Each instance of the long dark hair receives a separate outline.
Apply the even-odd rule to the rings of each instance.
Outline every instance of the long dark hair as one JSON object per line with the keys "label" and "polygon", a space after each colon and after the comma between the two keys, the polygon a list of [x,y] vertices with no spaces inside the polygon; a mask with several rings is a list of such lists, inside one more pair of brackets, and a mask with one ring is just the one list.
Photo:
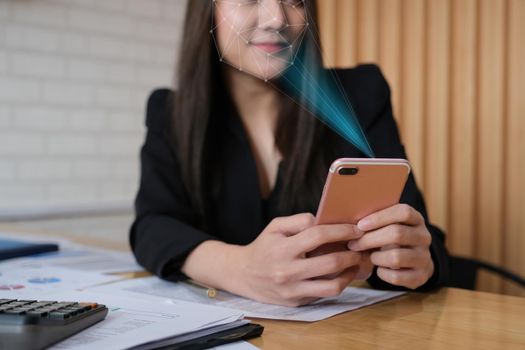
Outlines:
{"label": "long dark hair", "polygon": [[[212,2],[208,0],[190,0],[188,4],[178,70],[178,87],[173,106],[172,125],[173,140],[181,168],[183,181],[191,197],[191,204],[200,216],[201,224],[205,225],[211,185],[209,178],[205,178],[206,168],[210,164],[206,160],[211,158],[210,140],[214,138],[213,132],[217,128],[211,128],[212,108],[223,93],[225,86],[218,55],[210,34],[212,15]],[[329,164],[334,158],[334,146],[332,135],[327,128],[304,108],[286,95],[282,94],[281,103],[275,138],[276,145],[283,156],[282,191],[279,201],[279,215],[288,215],[299,212],[315,210],[320,198],[322,188]],[[319,35],[317,29],[317,10],[315,0],[306,0],[305,4],[310,26],[304,39],[299,53],[312,74],[323,69],[319,45]]]}

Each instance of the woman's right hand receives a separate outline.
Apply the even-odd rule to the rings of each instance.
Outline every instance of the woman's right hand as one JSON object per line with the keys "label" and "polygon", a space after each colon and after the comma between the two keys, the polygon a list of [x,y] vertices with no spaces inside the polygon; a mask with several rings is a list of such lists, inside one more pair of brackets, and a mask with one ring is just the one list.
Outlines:
{"label": "woman's right hand", "polygon": [[[242,286],[239,294],[261,302],[291,306],[297,306],[309,303],[323,297],[329,297],[339,295],[342,291],[354,278],[358,270],[362,257],[362,253],[354,252],[348,250],[338,251],[316,256],[308,256],[308,253],[326,244],[330,243],[354,240],[361,237],[363,233],[355,225],[345,224],[324,225],[314,226],[314,215],[306,213],[285,217],[275,218],[254,241],[240,250],[238,274],[234,277],[238,280],[237,286]],[[327,275],[334,276],[328,279]]]}

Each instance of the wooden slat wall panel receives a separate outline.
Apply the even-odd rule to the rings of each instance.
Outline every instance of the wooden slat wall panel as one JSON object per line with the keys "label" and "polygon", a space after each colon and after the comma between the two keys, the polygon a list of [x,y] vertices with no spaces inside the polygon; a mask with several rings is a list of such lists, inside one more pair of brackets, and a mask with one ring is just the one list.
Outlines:
{"label": "wooden slat wall panel", "polygon": [[[357,53],[359,62],[377,62],[378,58],[378,39],[379,27],[378,23],[379,17],[378,5],[379,0],[358,0],[357,7],[358,18],[357,22],[358,44]],[[346,0],[339,0],[344,3]]]}
{"label": "wooden slat wall panel", "polygon": [[418,180],[418,184],[424,188],[425,184],[424,160],[425,142],[424,110],[425,100],[424,88],[426,75],[425,55],[426,41],[424,36],[425,32],[426,10],[426,1],[418,0],[403,0],[402,5],[402,63],[401,104],[399,112],[402,116],[400,127],[403,140],[409,152],[408,156]]}
{"label": "wooden slat wall panel", "polygon": [[[504,30],[505,0],[480,0],[479,55],[479,111],[478,109],[479,119],[477,131],[479,136],[477,144],[477,175],[480,179],[477,183],[478,203],[476,216],[478,221],[476,242],[477,254],[482,254],[484,259],[496,264],[502,263],[501,248],[505,233],[502,228],[502,205],[504,165],[503,160],[503,128],[505,124],[504,103],[503,95],[504,91],[504,49],[505,41]],[[491,291],[500,291],[499,281],[495,277],[481,276],[480,283],[480,289]]]}
{"label": "wooden slat wall panel", "polygon": [[[525,101],[524,97],[525,85],[525,47],[524,43],[525,37],[525,0],[511,0],[508,4],[507,14],[508,36],[508,53],[507,60],[508,64],[506,72],[507,86],[506,104],[507,108],[506,139],[506,166],[504,216],[505,223],[504,227],[506,235],[503,247],[504,264],[513,271],[523,271],[525,263],[523,258],[525,243],[525,144]],[[505,290],[513,294],[518,294],[519,290],[511,284],[505,284]]]}
{"label": "wooden slat wall panel", "polygon": [[426,94],[426,103],[424,116],[426,120],[426,144],[424,157],[425,173],[424,190],[427,202],[428,209],[433,215],[433,220],[442,223],[447,223],[448,182],[449,130],[450,102],[449,104],[450,68],[450,0],[432,0],[427,3],[427,24],[426,39],[427,43]]}
{"label": "wooden slat wall panel", "polygon": [[399,108],[400,104],[401,78],[401,48],[400,50],[402,20],[401,15],[401,0],[381,0],[379,8],[379,39],[378,37],[379,45],[378,62],[388,80],[391,89],[393,109],[394,109],[394,116],[399,123],[402,117]]}
{"label": "wooden slat wall panel", "polygon": [[352,65],[358,63],[357,55],[358,49],[357,47],[358,43],[357,30],[358,26],[357,5],[357,0],[338,0],[337,3],[336,9],[345,13],[348,13],[348,20],[344,21],[336,21],[337,29],[337,34],[336,32],[338,47],[335,54],[336,62],[348,62]]}
{"label": "wooden slat wall panel", "polygon": [[[452,253],[475,257],[500,264],[525,276],[525,139],[525,4],[525,0],[318,0],[321,14],[321,31],[330,65],[345,67],[367,62],[378,62],[391,86],[394,110],[408,154],[427,200],[431,220],[447,232],[447,244]],[[482,276],[478,287],[483,290],[512,293],[525,296],[525,292],[490,276]]]}
{"label": "wooden slat wall panel", "polygon": [[476,194],[476,174],[475,169],[476,151],[477,97],[477,34],[478,22],[477,17],[478,9],[477,0],[462,0],[460,1],[452,1],[452,28],[451,63],[450,110],[451,124],[449,136],[451,150],[449,158],[449,176],[450,183],[448,207],[448,226],[443,222],[439,222],[447,231],[448,246],[452,252],[466,256],[474,256],[475,233],[477,229],[475,218]]}
{"label": "wooden slat wall panel", "polygon": [[[348,18],[344,21],[334,20],[337,16],[337,0],[324,0],[318,8],[318,13],[320,25],[320,32],[321,42],[324,53],[324,63],[328,66],[337,65],[337,56],[338,48],[336,47],[337,39],[343,37],[337,34],[339,30],[339,26],[343,26],[343,24],[338,25],[338,23],[347,22]],[[344,45],[340,45],[341,48],[344,47],[343,52],[348,50],[347,44],[349,43],[345,42]],[[350,12],[348,16],[353,16]],[[346,57],[342,55],[340,56],[346,58]]]}

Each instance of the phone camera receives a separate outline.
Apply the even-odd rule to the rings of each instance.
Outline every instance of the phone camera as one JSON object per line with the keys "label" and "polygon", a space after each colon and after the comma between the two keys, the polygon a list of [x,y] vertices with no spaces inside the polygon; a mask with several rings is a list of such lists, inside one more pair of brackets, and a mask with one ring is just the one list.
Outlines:
{"label": "phone camera", "polygon": [[351,167],[353,168],[340,168],[338,172],[340,176],[341,175],[356,175],[359,171],[359,169],[355,167]]}

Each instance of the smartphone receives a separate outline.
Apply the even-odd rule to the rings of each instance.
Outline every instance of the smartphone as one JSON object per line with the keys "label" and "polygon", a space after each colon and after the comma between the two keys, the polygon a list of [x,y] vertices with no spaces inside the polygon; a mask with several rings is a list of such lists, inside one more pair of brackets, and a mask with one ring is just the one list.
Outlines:
{"label": "smartphone", "polygon": [[389,207],[398,203],[411,170],[410,163],[406,159],[354,158],[342,158],[334,161],[330,167],[315,220],[315,224],[356,224],[361,219],[375,212]]}

